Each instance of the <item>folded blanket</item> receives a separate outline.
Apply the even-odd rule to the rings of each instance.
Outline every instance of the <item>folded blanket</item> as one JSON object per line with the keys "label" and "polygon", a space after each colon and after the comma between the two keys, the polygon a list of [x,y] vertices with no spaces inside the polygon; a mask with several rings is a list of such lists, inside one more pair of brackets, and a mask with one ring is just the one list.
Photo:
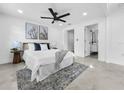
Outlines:
{"label": "folded blanket", "polygon": [[59,69],[60,68],[60,64],[67,53],[69,51],[65,50],[62,50],[55,53],[55,61],[56,59],[55,65],[55,69]]}

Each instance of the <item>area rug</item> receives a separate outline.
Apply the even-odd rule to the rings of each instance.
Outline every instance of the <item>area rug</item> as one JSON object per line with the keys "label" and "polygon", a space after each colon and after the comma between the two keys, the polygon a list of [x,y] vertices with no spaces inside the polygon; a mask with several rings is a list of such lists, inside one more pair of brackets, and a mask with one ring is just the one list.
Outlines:
{"label": "area rug", "polygon": [[89,67],[79,63],[74,62],[76,63],[74,63],[71,65],[51,75],[45,79],[39,82],[35,82],[37,81],[35,80],[31,82],[31,70],[24,68],[26,69],[22,69],[18,71],[17,72],[17,81],[18,89],[21,90],[62,90],[64,89],[75,79],[84,71]]}

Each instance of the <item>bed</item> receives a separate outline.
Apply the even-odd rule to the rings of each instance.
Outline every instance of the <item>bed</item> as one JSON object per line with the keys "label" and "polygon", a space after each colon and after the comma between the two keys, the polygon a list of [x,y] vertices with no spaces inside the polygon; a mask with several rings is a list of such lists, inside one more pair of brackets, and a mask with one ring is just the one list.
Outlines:
{"label": "bed", "polygon": [[41,81],[50,75],[66,67],[71,65],[72,63],[73,65],[74,55],[73,53],[68,51],[64,57],[63,58],[60,64],[59,63],[59,68],[57,69],[55,68],[56,60],[56,53],[60,52],[62,50],[58,49],[48,49],[44,51],[40,51],[40,50],[38,51],[30,50],[27,48],[27,44],[30,44],[28,43],[24,44],[26,43],[23,44],[24,48],[26,45],[26,49],[25,47],[24,50],[23,58],[25,62],[27,68],[28,68],[32,71],[31,80],[32,81],[36,79],[38,81],[36,82]]}

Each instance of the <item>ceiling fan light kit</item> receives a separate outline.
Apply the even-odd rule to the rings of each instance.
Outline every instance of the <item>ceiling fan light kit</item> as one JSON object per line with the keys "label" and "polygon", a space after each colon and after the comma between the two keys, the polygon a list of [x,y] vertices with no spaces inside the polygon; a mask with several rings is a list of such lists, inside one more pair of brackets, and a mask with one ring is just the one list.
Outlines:
{"label": "ceiling fan light kit", "polygon": [[52,21],[53,19],[52,24],[56,21],[67,22],[64,20],[60,18],[62,18],[70,15],[70,13],[62,14],[64,15],[56,16],[59,14],[56,12],[54,12],[52,8],[48,8],[48,9],[52,15],[54,17],[40,17],[43,19],[52,19]]}

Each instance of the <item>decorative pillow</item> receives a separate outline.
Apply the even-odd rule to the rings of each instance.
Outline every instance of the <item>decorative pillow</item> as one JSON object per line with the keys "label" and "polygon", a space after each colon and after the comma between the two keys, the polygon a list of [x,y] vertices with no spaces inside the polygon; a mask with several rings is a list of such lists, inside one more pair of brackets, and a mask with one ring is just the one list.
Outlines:
{"label": "decorative pillow", "polygon": [[29,49],[28,50],[34,51],[35,50],[33,42],[32,44],[29,43],[28,45]]}
{"label": "decorative pillow", "polygon": [[41,48],[40,44],[36,43],[34,43],[35,51],[41,50]]}
{"label": "decorative pillow", "polygon": [[43,51],[48,50],[48,45],[46,44],[40,44],[41,50]]}
{"label": "decorative pillow", "polygon": [[48,49],[50,49],[50,44],[48,42],[47,45]]}

